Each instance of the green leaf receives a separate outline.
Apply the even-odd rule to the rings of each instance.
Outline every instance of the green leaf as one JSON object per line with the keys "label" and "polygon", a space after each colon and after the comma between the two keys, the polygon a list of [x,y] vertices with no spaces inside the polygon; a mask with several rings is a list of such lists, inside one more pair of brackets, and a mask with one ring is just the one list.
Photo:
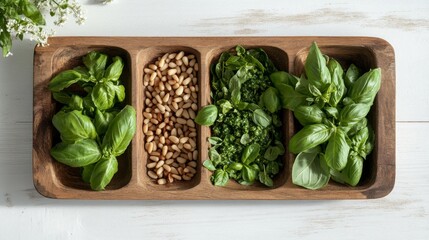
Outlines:
{"label": "green leaf", "polygon": [[350,88],[361,75],[361,70],[353,64],[351,64],[347,70],[345,75],[344,82],[346,87],[349,88]]}
{"label": "green leaf", "polygon": [[292,137],[289,143],[289,150],[293,153],[297,154],[299,153],[315,147],[325,142],[330,138],[332,130],[327,126],[323,124],[314,124],[312,125],[307,125],[296,134]]}
{"label": "green leaf", "polygon": [[214,146],[216,145],[220,145],[221,144],[223,140],[221,138],[217,137],[209,137],[208,140],[209,143]]}
{"label": "green leaf", "polygon": [[232,162],[234,163],[230,163],[227,168],[228,169],[232,170],[237,171],[241,170],[243,168],[243,164],[236,162]]}
{"label": "green leaf", "polygon": [[117,102],[120,102],[124,101],[125,97],[125,87],[122,85],[111,85],[115,92],[117,100],[119,101]]}
{"label": "green leaf", "polygon": [[295,109],[294,114],[294,115],[300,123],[300,124],[304,126],[319,123],[323,122],[322,121],[325,117],[325,115],[322,110],[318,107],[314,105],[310,106],[300,106]]}
{"label": "green leaf", "polygon": [[210,147],[208,154],[210,159],[212,163],[216,166],[222,161],[221,155],[218,153],[216,149],[212,147],[211,149]]}
{"label": "green leaf", "polygon": [[352,104],[346,106],[341,110],[340,115],[340,125],[343,126],[351,126],[357,123],[367,116],[370,110],[370,105],[366,104]]}
{"label": "green leaf", "polygon": [[206,126],[210,126],[214,124],[217,118],[218,114],[218,110],[216,106],[214,105],[207,105],[200,109],[195,119],[194,120],[197,124]]}
{"label": "green leaf", "polygon": [[136,113],[135,109],[131,106],[127,105],[116,115],[109,125],[104,137],[102,143],[101,147],[104,155],[108,153],[118,156],[124,153],[134,136],[136,129]]}
{"label": "green leaf", "polygon": [[351,86],[347,95],[356,103],[361,103],[365,104],[372,105],[375,97],[381,86],[381,72],[380,68],[376,68],[367,72],[357,79],[355,83]]}
{"label": "green leaf", "polygon": [[204,167],[211,171],[215,171],[216,169],[212,161],[208,159],[204,161],[203,164]]}
{"label": "green leaf", "polygon": [[331,82],[331,78],[329,70],[326,65],[326,60],[319,49],[316,43],[314,41],[311,47],[304,66],[306,75],[310,84],[314,85],[318,89],[323,92],[327,89]]}
{"label": "green leaf", "polygon": [[233,110],[233,105],[227,100],[225,99],[221,99],[223,100],[219,100],[217,103],[219,106],[221,110],[222,114],[227,114],[232,108]]}
{"label": "green leaf", "polygon": [[60,132],[61,138],[64,142],[68,143],[72,143],[82,139],[95,139],[97,135],[95,128],[90,118],[84,115],[80,111],[74,110],[70,112],[65,112],[61,111],[54,115],[52,122],[55,128]]}
{"label": "green leaf", "polygon": [[264,171],[259,172],[259,181],[263,184],[269,187],[273,187],[273,181],[270,177],[265,169],[265,168],[264,166]]}
{"label": "green leaf", "polygon": [[352,126],[348,132],[347,132],[349,137],[351,137],[356,134],[363,128],[367,127],[368,123],[367,122],[367,118],[362,118],[361,120]]}
{"label": "green leaf", "polygon": [[243,180],[247,182],[252,184],[256,179],[257,175],[257,172],[252,168],[248,166],[244,165],[241,171],[242,171],[242,174]]}
{"label": "green leaf", "polygon": [[281,107],[280,102],[280,100],[278,96],[278,92],[275,88],[271,87],[268,88],[268,89],[263,92],[261,97],[263,104],[268,110],[269,112],[274,113],[278,111]]}
{"label": "green leaf", "polygon": [[103,77],[105,68],[107,62],[108,56],[95,51],[92,51],[85,56],[83,57],[83,61],[84,65],[88,68],[90,74],[94,76],[97,80],[99,80]]}
{"label": "green leaf", "polygon": [[260,146],[259,144],[255,143],[254,144],[248,145],[244,150],[241,157],[241,162],[248,165],[255,161],[258,156],[259,156]]}
{"label": "green leaf", "polygon": [[337,108],[335,107],[324,107],[324,109],[328,116],[333,118],[337,120],[339,117],[339,112]]}
{"label": "green leaf", "polygon": [[118,170],[118,162],[115,156],[111,155],[110,156],[102,158],[95,166],[91,175],[90,182],[91,189],[98,191],[104,190],[106,186],[110,183],[113,177]]}
{"label": "green leaf", "polygon": [[96,164],[94,163],[89,165],[83,166],[82,175],[82,180],[86,183],[90,183],[90,179],[94,168]]}
{"label": "green leaf", "polygon": [[229,177],[228,173],[226,171],[219,169],[217,170],[216,170],[212,176],[212,181],[215,186],[224,186],[228,183]]}
{"label": "green leaf", "polygon": [[267,165],[266,170],[268,175],[269,174],[275,175],[280,172],[280,167],[278,163],[274,161],[270,161]]}
{"label": "green leaf", "polygon": [[246,145],[250,143],[251,142],[251,138],[250,138],[249,134],[246,133],[242,135],[240,139],[240,143],[244,145]]}
{"label": "green leaf", "polygon": [[325,159],[328,166],[338,171],[340,171],[345,167],[347,163],[347,159],[349,154],[350,148],[346,141],[346,135],[342,130],[337,128],[332,134],[330,138],[326,147],[325,154]]}
{"label": "green leaf", "polygon": [[55,100],[60,103],[67,105],[69,104],[71,100],[71,96],[69,94],[62,92],[53,92],[52,95]]}
{"label": "green leaf", "polygon": [[[264,155],[264,159],[266,159],[270,161],[273,161],[277,159],[280,154],[281,156],[284,153],[284,149],[279,148],[281,147],[278,146],[269,146],[265,152]],[[283,150],[283,152],[282,154],[282,150]]]}
{"label": "green leaf", "polygon": [[285,108],[289,109],[293,111],[298,106],[306,104],[306,102],[307,96],[301,94],[295,91],[293,87],[283,82],[279,82],[273,81],[274,84],[279,93],[280,98],[282,107]]}
{"label": "green leaf", "polygon": [[322,188],[322,187],[326,186],[330,178],[329,168],[325,165],[324,161],[320,159],[319,155],[320,151],[320,147],[317,147],[308,152],[302,152],[298,154],[293,164],[292,171],[292,182],[297,185],[313,190]]}
{"label": "green leaf", "polygon": [[53,92],[58,92],[70,86],[75,83],[76,83],[82,79],[80,73],[74,70],[67,70],[60,73],[51,80],[48,85],[49,90]]}
{"label": "green leaf", "polygon": [[95,140],[89,139],[84,139],[74,143],[70,143],[61,142],[56,145],[52,148],[50,152],[53,158],[62,163],[69,166],[74,167],[82,167],[96,162],[100,159],[101,155],[100,149],[99,149],[98,145]]}
{"label": "green leaf", "polygon": [[332,59],[330,59],[328,63],[328,68],[330,72],[331,76],[331,80],[334,85],[335,89],[335,91],[331,94],[329,104],[330,102],[330,105],[335,107],[340,102],[344,95],[346,91],[343,78],[343,70],[341,66],[336,60]]}
{"label": "green leaf", "polygon": [[20,9],[24,15],[30,19],[37,25],[45,25],[46,23],[44,18],[43,17],[43,16],[37,7],[31,2],[27,0],[20,0]]}
{"label": "green leaf", "polygon": [[111,112],[102,112],[98,109],[95,110],[94,125],[96,130],[99,136],[102,136],[107,130],[109,125],[114,118],[117,114],[118,112],[115,111]]}
{"label": "green leaf", "polygon": [[112,82],[108,82],[106,83],[97,83],[94,87],[91,93],[91,97],[92,101],[96,107],[100,110],[105,110],[113,107],[115,102],[115,98],[116,94],[115,87]]}
{"label": "green leaf", "polygon": [[331,174],[333,180],[340,183],[346,183],[350,185],[351,186],[356,186],[359,182],[361,178],[363,169],[363,160],[359,156],[355,156],[351,155],[348,158],[347,164],[345,168],[341,171],[339,171],[331,170],[330,174]]}
{"label": "green leaf", "polygon": [[5,57],[9,54],[12,47],[12,40],[11,36],[9,32],[3,29],[3,31],[0,31],[0,47],[2,47],[2,51],[3,57]]}
{"label": "green leaf", "polygon": [[114,56],[116,57],[113,57],[113,62],[109,65],[104,74],[105,78],[110,81],[115,81],[119,80],[123,70],[124,64],[122,60],[123,59],[118,56]]}
{"label": "green leaf", "polygon": [[258,125],[265,128],[266,127],[267,127],[271,124],[272,120],[271,116],[267,114],[261,109],[256,109],[253,113],[253,122]]}
{"label": "green leaf", "polygon": [[293,75],[283,71],[279,71],[275,72],[270,75],[270,79],[276,87],[276,85],[279,85],[284,84],[289,85],[293,87],[295,87],[297,83],[300,80],[295,76]]}

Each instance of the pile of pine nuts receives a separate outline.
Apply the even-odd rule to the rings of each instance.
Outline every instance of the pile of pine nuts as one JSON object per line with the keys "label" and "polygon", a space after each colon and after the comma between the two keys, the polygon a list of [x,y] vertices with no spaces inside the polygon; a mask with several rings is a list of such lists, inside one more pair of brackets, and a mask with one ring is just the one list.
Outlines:
{"label": "pile of pine nuts", "polygon": [[182,51],[175,53],[168,53],[158,58],[154,64],[150,64],[144,68],[144,74],[143,83],[145,87],[145,108],[143,114],[144,120],[143,131],[145,139],[145,148],[148,154],[147,172],[148,176],[161,185],[182,180],[189,181],[196,173],[197,160],[198,156],[197,143],[197,132],[194,120],[198,109],[197,105],[198,97],[198,81],[197,74],[199,66],[194,55],[187,55]]}

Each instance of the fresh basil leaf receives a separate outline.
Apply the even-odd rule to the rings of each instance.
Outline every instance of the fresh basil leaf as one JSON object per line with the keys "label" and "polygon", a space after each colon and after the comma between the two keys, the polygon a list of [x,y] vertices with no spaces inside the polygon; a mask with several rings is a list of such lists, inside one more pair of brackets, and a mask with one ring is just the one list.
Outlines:
{"label": "fresh basil leaf", "polygon": [[66,165],[73,167],[82,167],[96,162],[100,159],[101,155],[100,150],[96,141],[91,139],[83,139],[74,143],[69,143],[61,142],[56,145],[52,148],[50,152],[52,157],[58,161]]}
{"label": "fresh basil leaf", "polygon": [[224,186],[228,183],[229,177],[228,173],[226,171],[219,169],[215,171],[212,176],[212,181],[215,186]]}
{"label": "fresh basil leaf", "polygon": [[231,78],[230,83],[229,89],[231,93],[231,100],[234,105],[239,103],[241,100],[241,83],[239,78],[237,77],[233,78]]}
{"label": "fresh basil leaf", "polygon": [[369,105],[372,105],[375,97],[381,86],[381,72],[380,68],[376,68],[369,71],[357,79],[355,83],[351,86],[349,91],[347,95],[356,103],[361,103]]}
{"label": "fresh basil leaf", "polygon": [[100,110],[105,110],[113,107],[115,102],[115,98],[116,94],[115,87],[112,82],[108,82],[104,83],[97,83],[91,93],[91,97],[92,101],[96,107]]}
{"label": "fresh basil leaf", "polygon": [[250,138],[249,134],[246,133],[242,135],[240,139],[240,143],[244,145],[246,145],[250,143],[251,142],[251,138]]}
{"label": "fresh basil leaf", "polygon": [[113,177],[118,170],[118,162],[115,156],[111,155],[109,157],[105,157],[101,159],[100,160],[95,166],[91,175],[90,182],[91,189],[98,191],[104,190],[106,186],[110,183]]}
{"label": "fresh basil leaf", "polygon": [[346,91],[343,78],[343,70],[341,66],[336,60],[332,59],[328,62],[328,68],[330,72],[331,77],[331,81],[335,88],[335,91],[331,94],[329,102],[331,106],[335,107],[340,102],[344,95]]}
{"label": "fresh basil leaf", "polygon": [[313,190],[319,189],[327,185],[330,178],[330,174],[329,169],[319,155],[321,150],[320,147],[316,147],[308,152],[302,152],[297,155],[293,164],[292,171],[292,182],[297,185]]}
{"label": "fresh basil leaf", "polygon": [[107,130],[109,125],[114,118],[117,114],[119,112],[114,111],[110,112],[102,112],[98,109],[95,110],[94,125],[96,130],[99,136],[102,136]]}
{"label": "fresh basil leaf", "polygon": [[267,173],[267,170],[266,172],[264,168],[264,171],[259,172],[259,181],[263,184],[269,187],[273,187],[273,181]]}
{"label": "fresh basil leaf", "polygon": [[122,85],[115,85],[111,84],[111,87],[114,89],[118,102],[120,102],[124,101],[125,97],[125,87]]}
{"label": "fresh basil leaf", "polygon": [[363,118],[358,122],[352,126],[348,132],[347,132],[349,137],[353,136],[363,128],[367,127],[367,118],[365,118],[367,117]]}
{"label": "fresh basil leaf", "polygon": [[267,165],[266,169],[267,173],[268,174],[275,175],[280,172],[280,167],[278,163],[274,161],[270,161]]}
{"label": "fresh basil leaf", "polygon": [[255,143],[254,144],[248,145],[244,150],[241,157],[241,162],[248,165],[255,161],[258,156],[259,156],[260,146],[259,144]]}
{"label": "fresh basil leaf", "polygon": [[297,154],[299,153],[315,147],[325,142],[330,138],[332,130],[327,126],[323,124],[314,124],[312,125],[307,125],[297,133],[290,139],[289,146],[289,150],[293,153]]}
{"label": "fresh basil leaf", "polygon": [[340,113],[340,125],[343,126],[351,126],[357,123],[367,116],[370,110],[370,106],[371,105],[359,103],[361,104],[354,104],[348,105],[343,108]]}
{"label": "fresh basil leaf", "polygon": [[325,117],[325,115],[322,110],[320,110],[317,106],[313,105],[311,106],[299,106],[295,109],[294,114],[295,117],[300,123],[303,126],[312,124],[321,123],[322,121]]}
{"label": "fresh basil leaf", "polygon": [[262,93],[261,99],[263,103],[263,105],[267,108],[269,112],[274,113],[278,111],[281,107],[280,102],[280,100],[278,96],[278,92],[275,88],[271,87],[270,87]]}
{"label": "fresh basil leaf", "polygon": [[204,167],[211,171],[215,171],[216,169],[212,161],[208,159],[204,161],[203,164]]}
{"label": "fresh basil leaf", "polygon": [[267,127],[271,124],[272,120],[271,116],[267,114],[261,109],[256,109],[253,113],[253,122],[258,125],[265,128],[266,127]]}
{"label": "fresh basil leaf", "polygon": [[236,171],[240,171],[243,167],[243,164],[236,162],[232,162],[234,163],[230,163],[227,168],[228,169]]}
{"label": "fresh basil leaf", "polygon": [[242,176],[244,181],[251,183],[252,183],[256,180],[257,174],[257,172],[252,168],[246,165],[244,165],[241,171],[242,171]]}
{"label": "fresh basil leaf", "polygon": [[212,163],[216,166],[222,161],[221,155],[218,153],[216,149],[212,147],[211,149],[210,147],[208,154],[210,159]]}
{"label": "fresh basil leaf", "polygon": [[214,146],[216,145],[220,145],[223,141],[221,138],[217,137],[209,137],[208,140],[209,143]]}
{"label": "fresh basil leaf", "polygon": [[92,84],[96,82],[96,79],[90,75],[90,74],[87,68],[83,66],[79,66],[72,69],[77,72],[81,75],[82,82],[83,80],[85,84]]}
{"label": "fresh basil leaf", "polygon": [[76,83],[82,79],[80,73],[74,70],[67,70],[62,72],[57,75],[49,82],[48,87],[50,91],[54,92],[58,92],[70,86],[75,83]]}
{"label": "fresh basil leaf", "polygon": [[279,155],[282,155],[282,149],[279,148],[279,146],[269,146],[265,152],[264,155],[264,159],[266,159],[270,161],[273,161],[277,159]]}
{"label": "fresh basil leaf", "polygon": [[328,116],[334,118],[336,121],[339,117],[339,112],[337,108],[335,107],[324,107],[324,111],[326,112]]}
{"label": "fresh basil leaf", "polygon": [[195,119],[194,120],[197,124],[206,126],[210,126],[214,124],[218,115],[218,110],[216,106],[214,105],[207,105],[200,109]]}
{"label": "fresh basil leaf", "polygon": [[54,99],[58,102],[63,104],[68,105],[71,100],[71,96],[68,94],[64,92],[53,92],[52,95]]}
{"label": "fresh basil leaf", "polygon": [[325,154],[325,158],[327,165],[331,168],[335,170],[340,171],[346,166],[347,162],[348,154],[349,156],[350,147],[346,141],[346,135],[342,130],[337,128],[332,134],[330,138],[326,147]]}
{"label": "fresh basil leaf", "polygon": [[306,102],[307,96],[301,94],[295,91],[291,86],[284,84],[278,84],[280,85],[275,85],[279,92],[280,99],[282,104],[282,107],[290,110],[294,111],[296,107],[306,104]]}
{"label": "fresh basil leaf", "polygon": [[90,118],[84,115],[80,111],[74,110],[70,112],[65,112],[61,111],[54,115],[52,122],[55,128],[60,132],[61,138],[64,142],[68,143],[72,143],[82,139],[95,139],[97,135],[95,128]]}
{"label": "fresh basil leaf", "polygon": [[131,106],[127,105],[118,113],[110,123],[103,139],[101,147],[104,155],[113,154],[114,156],[118,156],[124,153],[134,136],[136,129],[136,113],[135,109]]}
{"label": "fresh basil leaf", "polygon": [[113,62],[109,65],[104,74],[105,78],[109,81],[115,81],[119,80],[123,70],[124,64],[122,60],[123,59],[118,56],[116,56],[112,58]]}
{"label": "fresh basil leaf", "polygon": [[313,85],[322,92],[323,92],[327,89],[331,82],[331,78],[329,70],[326,64],[326,60],[319,49],[314,41],[311,46],[304,66],[306,75],[310,84]]}
{"label": "fresh basil leaf", "polygon": [[333,180],[340,183],[346,183],[350,185],[351,186],[356,186],[359,182],[361,178],[363,169],[363,159],[358,156],[356,156],[350,155],[348,159],[346,167],[341,171],[336,171],[332,169],[330,173]]}
{"label": "fresh basil leaf", "polygon": [[223,100],[219,100],[217,103],[219,106],[221,110],[222,114],[227,114],[232,108],[233,110],[233,105],[227,100],[225,99],[221,99]]}
{"label": "fresh basil leaf", "polygon": [[104,54],[94,51],[92,51],[83,57],[83,61],[84,65],[88,68],[90,74],[94,76],[98,80],[102,78],[104,74],[105,67],[107,62],[108,56]]}
{"label": "fresh basil leaf", "polygon": [[361,70],[353,64],[351,64],[347,70],[345,75],[344,82],[346,87],[349,88],[350,88],[361,75]]}
{"label": "fresh basil leaf", "polygon": [[96,164],[94,163],[89,165],[83,166],[82,175],[82,180],[86,183],[90,183],[90,179],[94,168]]}

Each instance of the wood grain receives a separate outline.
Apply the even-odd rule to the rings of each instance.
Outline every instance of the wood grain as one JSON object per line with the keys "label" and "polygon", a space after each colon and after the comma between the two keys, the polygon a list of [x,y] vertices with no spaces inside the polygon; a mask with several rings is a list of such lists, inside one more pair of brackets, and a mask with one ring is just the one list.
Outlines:
{"label": "wood grain", "polygon": [[[251,37],[245,38],[223,37],[203,38],[199,37],[187,38],[101,37],[62,37],[49,39],[50,47],[35,49],[34,66],[33,180],[38,191],[45,196],[55,198],[100,199],[354,199],[377,198],[387,195],[393,188],[395,176],[395,61],[393,49],[386,41],[377,38],[357,37]],[[290,153],[285,156],[285,168],[275,182],[275,188],[271,189],[255,186],[241,186],[232,182],[225,188],[214,187],[210,182],[211,173],[199,164],[198,169],[199,175],[191,182],[182,186],[176,185],[159,186],[151,183],[146,173],[146,155],[143,145],[142,123],[143,99],[142,69],[153,57],[172,50],[185,50],[196,54],[200,65],[200,80],[199,107],[206,105],[209,101],[209,66],[218,57],[220,52],[230,49],[239,44],[249,47],[262,47],[273,60],[277,67],[296,74],[302,71],[302,64],[312,40],[316,41],[322,50],[338,59],[344,66],[353,62],[365,69],[380,67],[382,71],[382,86],[371,111],[370,118],[376,133],[376,147],[366,163],[364,176],[359,186],[353,188],[333,183],[318,191],[311,191],[295,186],[291,182],[290,171],[294,158]],[[58,72],[78,64],[81,56],[94,49],[121,55],[129,65],[123,77],[128,97],[126,101],[137,109],[137,133],[128,152],[121,161],[120,170],[108,190],[101,192],[93,192],[79,180],[78,173],[55,162],[49,155],[49,150],[55,142],[55,132],[50,122],[56,108],[46,84]],[[210,134],[208,127],[200,127],[199,132],[199,162],[207,158],[207,144],[205,140]],[[297,129],[291,113],[285,112],[285,139],[289,139]]]}

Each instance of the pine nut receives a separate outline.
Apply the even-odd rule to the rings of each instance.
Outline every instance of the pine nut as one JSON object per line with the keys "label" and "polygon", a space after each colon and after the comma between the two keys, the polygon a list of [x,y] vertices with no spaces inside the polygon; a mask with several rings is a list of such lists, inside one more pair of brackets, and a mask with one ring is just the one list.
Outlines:
{"label": "pine nut", "polygon": [[171,174],[174,179],[178,180],[182,180],[182,177],[179,175],[175,174]]}
{"label": "pine nut", "polygon": [[154,179],[157,179],[158,177],[156,173],[152,171],[148,171],[148,176]]}
{"label": "pine nut", "polygon": [[178,163],[182,163],[182,164],[187,162],[187,159],[186,159],[182,157],[178,157],[177,160]]}
{"label": "pine nut", "polygon": [[149,159],[156,162],[159,161],[159,157],[157,156],[150,156]]}
{"label": "pine nut", "polygon": [[178,138],[175,136],[170,136],[168,139],[174,143],[176,144],[179,143],[179,138]]}
{"label": "pine nut", "polygon": [[162,166],[165,170],[165,171],[170,172],[171,171],[171,167],[169,165],[165,164]]}
{"label": "pine nut", "polygon": [[193,159],[195,162],[198,158],[198,150],[194,150],[193,153]]}
{"label": "pine nut", "polygon": [[198,165],[197,164],[196,161],[190,161],[189,163],[188,161],[188,166],[190,166],[194,168]]}
{"label": "pine nut", "polygon": [[157,163],[155,167],[156,168],[158,169],[159,168],[163,166],[165,162],[162,160],[158,162]]}
{"label": "pine nut", "polygon": [[147,168],[150,169],[155,167],[157,163],[156,162],[152,162],[148,164],[147,163]]}
{"label": "pine nut", "polygon": [[186,175],[182,175],[183,180],[189,181],[190,179],[191,181],[191,177],[190,177]]}
{"label": "pine nut", "polygon": [[162,177],[162,176],[164,169],[163,168],[159,168],[156,170],[156,174],[160,177]]}
{"label": "pine nut", "polygon": [[160,185],[165,185],[167,183],[165,179],[163,178],[159,179],[158,178],[157,183]]}

